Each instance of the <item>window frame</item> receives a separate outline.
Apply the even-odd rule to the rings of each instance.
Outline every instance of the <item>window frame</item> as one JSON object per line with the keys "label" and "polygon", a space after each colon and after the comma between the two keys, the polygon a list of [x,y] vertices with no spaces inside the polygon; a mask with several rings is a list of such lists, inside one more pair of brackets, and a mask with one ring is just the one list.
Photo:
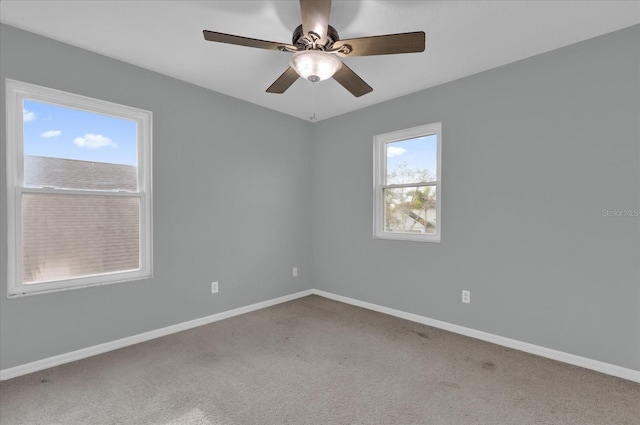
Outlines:
{"label": "window frame", "polygon": [[[46,293],[145,279],[153,277],[152,252],[152,112],[132,107],[6,78],[5,82],[6,112],[6,171],[7,193],[7,298]],[[28,193],[62,195],[90,195],[130,197],[140,198],[139,235],[139,250],[140,268],[136,270],[103,273],[28,284],[22,283],[23,264],[22,241],[22,195]],[[47,187],[24,187],[24,166],[23,111],[24,99],[47,103],[59,106],[131,120],[137,122],[137,171],[138,191],[133,192],[75,189],[59,189]]]}
{"label": "window frame", "polygon": [[[441,214],[442,194],[441,184],[442,128],[442,122],[428,124],[377,135],[373,136],[373,210],[373,238],[378,239],[397,240],[440,243],[441,239],[442,218]],[[384,190],[390,188],[415,187],[423,187],[426,186],[436,186],[436,227],[434,233],[413,233],[397,231],[393,232],[384,230]],[[387,144],[427,136],[437,135],[437,164],[436,181],[427,183],[391,184],[386,184],[387,166]]]}

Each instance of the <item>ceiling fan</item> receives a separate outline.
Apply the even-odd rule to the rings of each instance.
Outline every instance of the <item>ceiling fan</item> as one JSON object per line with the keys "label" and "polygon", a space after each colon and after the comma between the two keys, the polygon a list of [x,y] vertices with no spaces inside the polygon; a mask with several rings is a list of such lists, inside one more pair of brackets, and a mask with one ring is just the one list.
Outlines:
{"label": "ceiling fan", "polygon": [[372,88],[344,63],[339,58],[348,57],[420,52],[425,51],[425,33],[421,31],[340,40],[338,33],[332,26],[328,25],[331,5],[331,0],[300,0],[302,24],[294,30],[291,44],[274,42],[205,30],[203,32],[205,40],[236,45],[293,53],[290,59],[288,68],[266,91],[270,93],[284,93],[300,76],[315,83],[332,77],[353,95],[358,97],[371,92]]}

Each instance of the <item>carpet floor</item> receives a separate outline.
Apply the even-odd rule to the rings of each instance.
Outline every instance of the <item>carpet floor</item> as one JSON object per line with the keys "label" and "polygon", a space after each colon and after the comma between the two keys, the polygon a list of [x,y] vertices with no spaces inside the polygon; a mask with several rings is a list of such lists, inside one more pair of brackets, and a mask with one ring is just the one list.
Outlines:
{"label": "carpet floor", "polygon": [[640,384],[558,362],[315,296],[311,296],[35,373],[0,382],[0,423],[4,425],[25,424],[191,424],[214,425],[287,424],[362,424],[399,425],[422,424],[611,425],[640,423]]}

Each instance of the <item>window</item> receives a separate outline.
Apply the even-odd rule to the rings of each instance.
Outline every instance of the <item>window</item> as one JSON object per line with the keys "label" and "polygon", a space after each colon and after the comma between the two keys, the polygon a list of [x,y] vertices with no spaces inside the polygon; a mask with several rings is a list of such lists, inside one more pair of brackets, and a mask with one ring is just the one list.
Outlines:
{"label": "window", "polygon": [[374,136],[374,238],[434,242],[439,242],[441,233],[441,215],[440,211],[441,199],[441,122]]}
{"label": "window", "polygon": [[152,276],[151,187],[151,112],[51,89],[6,79],[7,142],[8,236],[8,293],[10,297],[147,278]]}

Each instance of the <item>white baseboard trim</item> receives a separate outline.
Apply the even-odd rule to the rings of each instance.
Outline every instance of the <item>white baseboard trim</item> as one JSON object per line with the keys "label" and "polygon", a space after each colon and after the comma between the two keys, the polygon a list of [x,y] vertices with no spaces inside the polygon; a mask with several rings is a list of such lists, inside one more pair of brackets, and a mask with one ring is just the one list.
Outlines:
{"label": "white baseboard trim", "polygon": [[626,368],[595,360],[544,347],[469,328],[390,308],[319,290],[313,289],[310,293],[337,301],[397,317],[474,338],[521,351],[599,372],[621,378],[640,383],[640,371]]}
{"label": "white baseboard trim", "polygon": [[229,318],[314,294],[326,298],[445,330],[477,339],[551,359],[640,383],[640,371],[634,370],[540,346],[508,338],[414,314],[343,296],[316,289],[312,289],[253,304],[151,331],[59,355],[17,366],[0,370],[0,380],[5,380],[86,358],[157,338]]}
{"label": "white baseboard trim", "polygon": [[312,294],[312,290],[307,290],[234,309],[197,319],[143,333],[59,355],[17,366],[0,370],[0,380],[5,380],[71,362],[79,360],[125,347],[211,323],[282,303],[307,296]]}

